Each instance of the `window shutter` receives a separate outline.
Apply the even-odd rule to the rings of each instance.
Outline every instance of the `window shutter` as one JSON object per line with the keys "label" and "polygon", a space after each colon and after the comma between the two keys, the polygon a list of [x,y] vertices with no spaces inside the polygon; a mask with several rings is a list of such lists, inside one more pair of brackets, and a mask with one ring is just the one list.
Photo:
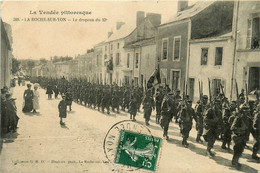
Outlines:
{"label": "window shutter", "polygon": [[252,20],[250,19],[248,19],[247,28],[247,38],[246,47],[247,49],[251,49],[251,45],[252,35]]}

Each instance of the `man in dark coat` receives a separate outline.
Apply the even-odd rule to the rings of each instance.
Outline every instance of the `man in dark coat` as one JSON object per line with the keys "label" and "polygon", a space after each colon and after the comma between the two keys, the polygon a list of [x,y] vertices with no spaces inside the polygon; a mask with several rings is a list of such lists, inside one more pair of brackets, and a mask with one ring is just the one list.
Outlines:
{"label": "man in dark coat", "polygon": [[52,85],[49,83],[47,87],[46,94],[48,95],[48,99],[52,99],[53,89]]}
{"label": "man in dark coat", "polygon": [[14,133],[16,131],[19,118],[17,115],[17,108],[15,103],[15,99],[11,98],[11,94],[7,93],[9,94],[6,94],[6,100],[5,104],[6,108],[6,115],[8,116],[9,122],[8,126],[10,127],[10,131],[11,129]]}
{"label": "man in dark coat", "polygon": [[67,104],[65,100],[65,97],[67,96],[63,95],[62,94],[62,99],[59,103],[58,108],[59,112],[60,122],[61,125],[65,125],[65,124],[62,120],[62,118],[66,118],[67,114]]}
{"label": "man in dark coat", "polygon": [[136,120],[135,118],[137,113],[138,107],[137,93],[133,92],[130,97],[129,110],[130,115],[130,119],[133,119],[133,121],[137,121]]}

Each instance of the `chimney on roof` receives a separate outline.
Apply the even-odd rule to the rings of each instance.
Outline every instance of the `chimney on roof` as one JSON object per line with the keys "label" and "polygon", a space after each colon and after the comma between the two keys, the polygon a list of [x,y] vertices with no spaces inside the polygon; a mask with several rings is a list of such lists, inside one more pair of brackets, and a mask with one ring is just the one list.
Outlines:
{"label": "chimney on roof", "polygon": [[116,29],[118,30],[126,23],[124,22],[117,22],[116,25]]}
{"label": "chimney on roof", "polygon": [[113,33],[113,31],[109,31],[111,32],[108,32],[108,39]]}
{"label": "chimney on roof", "polygon": [[153,13],[148,13],[147,12],[146,17],[153,25],[154,26],[159,26],[161,23],[161,14]]}
{"label": "chimney on roof", "polygon": [[184,10],[188,7],[188,1],[183,1],[179,0],[178,3],[178,10],[177,8],[178,12],[180,12]]}
{"label": "chimney on roof", "polygon": [[138,26],[144,21],[145,17],[145,12],[143,11],[137,11],[136,16],[136,26]]}

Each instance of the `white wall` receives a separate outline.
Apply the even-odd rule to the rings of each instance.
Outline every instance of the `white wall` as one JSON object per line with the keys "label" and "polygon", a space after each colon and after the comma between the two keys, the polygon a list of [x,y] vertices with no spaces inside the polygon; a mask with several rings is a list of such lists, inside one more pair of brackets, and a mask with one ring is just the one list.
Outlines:
{"label": "white wall", "polygon": [[[229,41],[219,41],[209,42],[191,43],[190,46],[190,53],[189,74],[189,78],[193,78],[195,79],[194,88],[194,101],[197,101],[199,98],[199,91],[198,80],[203,81],[203,94],[209,95],[208,84],[208,78],[212,80],[213,79],[220,79],[225,81],[224,92],[225,90],[226,97],[228,97],[229,99],[230,93],[231,81],[232,73],[233,51],[234,51],[233,46],[233,42]],[[223,47],[222,65],[220,66],[215,66],[215,52],[216,47]],[[201,49],[203,48],[208,48],[208,61],[207,65],[201,65]]]}

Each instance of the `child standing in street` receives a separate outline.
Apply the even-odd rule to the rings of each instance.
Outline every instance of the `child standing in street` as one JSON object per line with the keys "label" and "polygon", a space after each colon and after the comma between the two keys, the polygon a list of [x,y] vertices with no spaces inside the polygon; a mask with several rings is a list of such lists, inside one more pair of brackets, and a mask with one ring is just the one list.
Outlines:
{"label": "child standing in street", "polygon": [[60,123],[61,125],[65,125],[66,124],[62,122],[62,118],[66,118],[67,112],[66,113],[67,109],[67,104],[65,100],[65,96],[63,93],[62,98],[62,99],[59,103],[58,107],[59,111]]}

